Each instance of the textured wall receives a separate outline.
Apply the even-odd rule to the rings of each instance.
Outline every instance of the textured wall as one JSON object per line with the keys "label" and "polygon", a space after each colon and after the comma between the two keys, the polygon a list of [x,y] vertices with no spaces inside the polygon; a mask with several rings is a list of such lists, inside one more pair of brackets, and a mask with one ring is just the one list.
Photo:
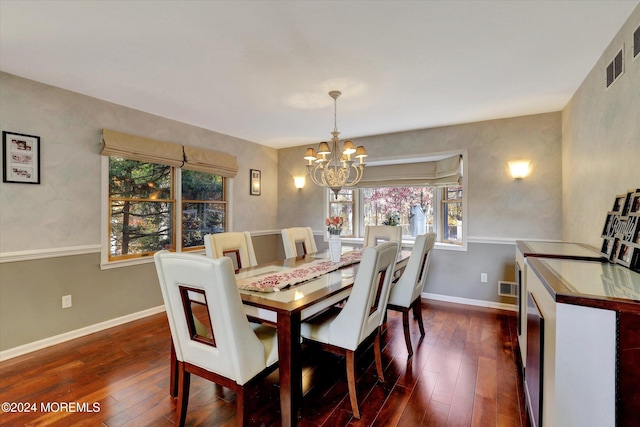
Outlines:
{"label": "textured wall", "polygon": [[[138,111],[4,73],[0,73],[0,126],[2,130],[41,136],[41,185],[0,184],[0,226],[2,230],[0,253],[100,244],[101,162],[99,139],[100,129],[107,128],[151,138],[225,152],[237,156],[240,170],[232,185],[233,215],[233,228],[237,230],[252,230],[273,229],[276,224],[277,190],[273,184],[277,179],[277,150],[236,138]],[[250,168],[262,170],[262,196],[249,196],[249,172]]]}
{"label": "textured wall", "polygon": [[[398,157],[414,157],[455,150],[467,150],[468,182],[468,236],[484,238],[522,238],[559,239],[562,232],[561,209],[561,117],[559,112],[390,134],[353,139],[359,145],[365,145],[369,155],[369,161]],[[303,159],[305,146],[279,150],[279,193],[278,210],[279,226],[296,225],[309,225],[315,230],[324,230],[323,191],[308,180],[303,190],[296,190],[293,184],[293,176],[307,175]],[[530,177],[516,183],[509,175],[507,161],[515,159],[530,159],[532,167]]]}
{"label": "textured wall", "polygon": [[[0,183],[0,253],[35,252],[78,246],[95,246],[101,243],[100,217],[101,213],[101,157],[99,153],[99,134],[102,127],[163,140],[226,152],[238,156],[239,172],[232,184],[233,227],[237,230],[262,230],[275,228],[277,195],[277,153],[274,149],[102,101],[0,72],[0,129],[41,136],[41,185]],[[153,263],[100,271],[100,256],[95,253],[0,264],[0,351],[162,305],[162,300]],[[249,168],[262,169],[263,189],[260,197],[249,195]],[[68,294],[73,296],[73,308],[61,310],[61,296]],[[269,254],[276,252],[270,247]]]}
{"label": "textured wall", "polygon": [[[563,111],[562,118],[563,144],[563,236],[564,240],[584,242],[600,248],[602,242],[601,235],[607,211],[611,209],[615,195],[624,193],[629,189],[640,188],[640,57],[634,61],[632,56],[633,32],[640,24],[640,6],[638,6],[610,44]],[[605,88],[605,67],[624,44],[625,72],[612,86]]]}

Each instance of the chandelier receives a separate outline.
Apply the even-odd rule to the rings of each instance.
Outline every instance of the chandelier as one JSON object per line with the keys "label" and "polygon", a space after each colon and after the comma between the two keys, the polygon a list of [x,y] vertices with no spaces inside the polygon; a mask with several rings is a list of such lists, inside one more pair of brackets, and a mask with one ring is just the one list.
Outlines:
{"label": "chandelier", "polygon": [[[328,93],[334,100],[334,130],[330,133],[334,136],[331,138],[332,148],[330,149],[328,142],[320,142],[317,153],[313,148],[307,148],[304,159],[308,161],[307,167],[311,180],[318,186],[330,188],[334,192],[336,199],[342,187],[348,187],[356,185],[362,178],[365,165],[364,159],[367,155],[365,148],[362,146],[355,147],[351,140],[346,140],[343,145],[342,151],[338,151],[339,145],[339,141],[337,127],[337,98],[341,95],[341,91],[332,91]],[[354,165],[354,159],[359,159],[359,163]]]}

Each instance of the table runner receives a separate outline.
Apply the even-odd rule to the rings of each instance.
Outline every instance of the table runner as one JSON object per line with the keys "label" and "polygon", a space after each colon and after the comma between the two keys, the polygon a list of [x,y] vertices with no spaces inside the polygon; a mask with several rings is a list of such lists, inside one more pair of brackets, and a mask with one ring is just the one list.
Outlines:
{"label": "table runner", "polygon": [[276,292],[287,286],[303,282],[352,264],[360,262],[363,253],[362,249],[342,254],[340,262],[332,262],[328,259],[320,259],[289,270],[273,273],[268,273],[252,277],[237,279],[237,284],[240,289],[264,292]]}

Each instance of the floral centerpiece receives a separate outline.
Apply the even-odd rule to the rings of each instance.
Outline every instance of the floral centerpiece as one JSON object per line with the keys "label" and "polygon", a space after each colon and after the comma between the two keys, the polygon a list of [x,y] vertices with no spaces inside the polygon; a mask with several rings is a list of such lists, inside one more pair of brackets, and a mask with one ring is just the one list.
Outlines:
{"label": "floral centerpiece", "polygon": [[331,217],[327,218],[325,222],[327,226],[327,229],[330,235],[334,236],[339,236],[341,233],[343,226],[344,220],[342,217],[336,216],[335,217]]}

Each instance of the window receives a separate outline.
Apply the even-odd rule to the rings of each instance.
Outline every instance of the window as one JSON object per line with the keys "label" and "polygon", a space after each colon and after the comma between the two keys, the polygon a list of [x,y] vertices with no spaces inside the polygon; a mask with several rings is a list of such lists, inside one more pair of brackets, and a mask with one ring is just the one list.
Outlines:
{"label": "window", "polygon": [[226,232],[226,217],[227,207],[225,199],[224,180],[222,176],[187,170],[182,170],[182,186],[182,213],[183,217],[182,230],[182,248],[201,248],[204,244],[204,235],[214,233]]}
{"label": "window", "polygon": [[354,210],[355,190],[347,190],[343,189],[334,197],[330,197],[329,202],[329,216],[333,217],[337,216],[342,217],[344,222],[341,236],[346,237],[354,237]]}
{"label": "window", "polygon": [[[109,157],[109,261],[148,256],[161,249],[200,249],[203,245],[204,234],[226,231],[227,205],[225,199],[225,179],[218,175],[179,169],[171,166],[113,157]],[[177,221],[176,206],[181,206],[182,216],[180,246],[176,245]],[[181,182],[181,187],[176,187],[175,182]]]}
{"label": "window", "polygon": [[464,228],[466,219],[464,215],[466,200],[463,184],[463,157],[466,152],[453,152],[425,158],[375,164],[367,167],[365,176],[356,189],[342,189],[336,197],[333,192],[327,191],[328,216],[342,216],[345,224],[341,237],[346,238],[363,238],[366,225],[396,225],[402,228],[403,240],[412,240],[418,235],[432,232],[436,233],[439,244],[455,248],[466,248]]}
{"label": "window", "polygon": [[434,222],[433,217],[434,211],[433,206],[434,188],[425,186],[401,186],[397,187],[386,187],[362,188],[363,226],[372,225],[394,225],[401,226],[403,230],[403,236],[412,237],[432,231]]}
{"label": "window", "polygon": [[455,187],[445,187],[441,189],[442,197],[441,205],[442,207],[441,222],[442,226],[441,235],[441,241],[449,243],[458,244],[462,243],[462,221],[463,211],[462,207],[463,195],[463,191],[461,186]]}

